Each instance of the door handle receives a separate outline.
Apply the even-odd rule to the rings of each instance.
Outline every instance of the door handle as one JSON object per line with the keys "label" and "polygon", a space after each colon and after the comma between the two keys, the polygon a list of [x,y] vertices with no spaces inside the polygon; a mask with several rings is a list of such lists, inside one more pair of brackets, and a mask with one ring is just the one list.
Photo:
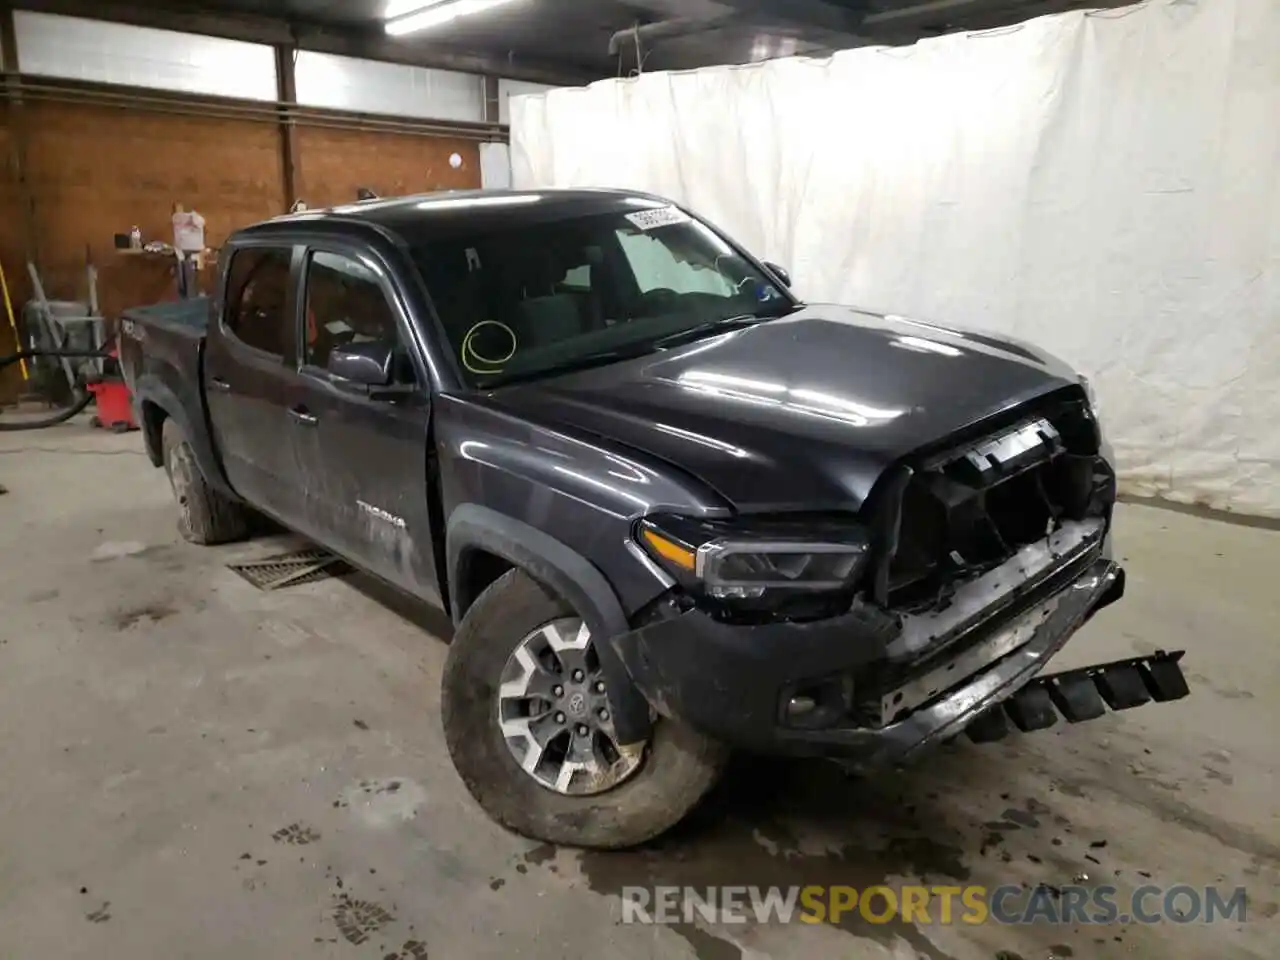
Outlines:
{"label": "door handle", "polygon": [[305,407],[297,406],[289,409],[290,416],[298,423],[305,426],[314,426],[318,424],[318,417],[310,413]]}
{"label": "door handle", "polygon": [[212,388],[221,392],[230,392],[231,388],[230,384],[224,379],[218,376],[210,377],[209,384]]}

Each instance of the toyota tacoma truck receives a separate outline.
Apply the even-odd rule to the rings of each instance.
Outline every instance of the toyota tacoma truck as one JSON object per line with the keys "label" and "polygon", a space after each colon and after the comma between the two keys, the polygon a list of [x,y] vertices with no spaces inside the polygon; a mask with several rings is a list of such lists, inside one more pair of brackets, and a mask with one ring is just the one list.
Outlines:
{"label": "toyota tacoma truck", "polygon": [[221,251],[218,282],[208,299],[128,310],[121,320],[121,359],[151,462],[169,474],[185,539],[205,545],[237,540],[262,514],[451,616],[455,628],[442,681],[443,726],[453,763],[475,800],[493,819],[530,838],[585,847],[626,847],[656,836],[683,818],[718,780],[730,749],[829,758],[861,772],[899,765],[960,734],[979,742],[1187,695],[1177,651],[1049,675],[1042,669],[1087,619],[1122,596],[1125,580],[1109,549],[1117,480],[1087,381],[1040,349],[1007,338],[798,299],[783,268],[757,259],[709,222],[665,199],[624,191],[436,193],[288,215],[235,232]]}

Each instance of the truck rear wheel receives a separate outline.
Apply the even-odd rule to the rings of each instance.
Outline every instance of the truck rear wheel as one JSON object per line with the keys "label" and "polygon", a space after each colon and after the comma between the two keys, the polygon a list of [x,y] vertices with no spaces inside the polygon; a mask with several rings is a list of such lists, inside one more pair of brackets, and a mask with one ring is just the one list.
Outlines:
{"label": "truck rear wheel", "polygon": [[249,513],[243,505],[227,497],[209,485],[201,472],[189,443],[174,419],[166,419],[162,432],[163,461],[178,507],[178,529],[183,538],[190,542],[203,545],[213,545],[245,539],[250,532]]}
{"label": "truck rear wheel", "polygon": [[661,719],[641,754],[623,757],[613,740],[605,686],[589,630],[571,607],[521,570],[511,570],[488,587],[469,609],[452,641],[443,678],[442,708],[445,737],[456,769],[476,801],[497,823],[528,837],[558,844],[595,848],[625,848],[652,839],[682,820],[717,782],[728,758],[728,748],[674,721]]}

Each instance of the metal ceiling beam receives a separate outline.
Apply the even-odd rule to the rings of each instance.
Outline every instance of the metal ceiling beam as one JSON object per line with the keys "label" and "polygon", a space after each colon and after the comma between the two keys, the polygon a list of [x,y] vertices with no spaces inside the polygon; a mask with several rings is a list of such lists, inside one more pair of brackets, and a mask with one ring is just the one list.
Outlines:
{"label": "metal ceiling beam", "polygon": [[366,33],[317,27],[300,27],[297,31],[297,43],[303,49],[446,70],[496,76],[554,85],[578,85],[592,82],[601,78],[599,71],[583,65],[552,63],[509,54],[505,57],[489,53],[457,50],[439,45],[426,46],[417,40],[411,45],[388,38],[380,32]]}
{"label": "metal ceiling beam", "polygon": [[736,21],[738,15],[726,13],[721,15],[705,18],[686,17],[641,24],[617,31],[611,36],[608,47],[608,56],[617,56],[625,44],[633,43],[640,44],[657,42],[661,40],[687,36],[718,29]]}
{"label": "metal ceiling beam", "polygon": [[986,12],[993,8],[1015,13],[1020,4],[1014,0],[927,0],[924,2],[885,10],[867,15],[863,22],[869,27],[888,25],[897,27],[923,20],[935,20],[941,16],[946,19],[956,15],[962,16],[979,11]]}
{"label": "metal ceiling beam", "polygon": [[800,27],[805,27],[855,37],[860,36],[864,20],[863,12],[820,0],[717,0],[720,4],[731,8],[753,25],[783,24]]}
{"label": "metal ceiling beam", "polygon": [[894,9],[886,9],[867,16],[866,22],[869,27],[891,29],[895,31],[912,33],[938,27],[977,30],[988,29],[1020,23],[1045,15],[1092,8],[1113,8],[1128,5],[1133,0],[926,0]]}
{"label": "metal ceiling beam", "polygon": [[354,27],[346,29],[312,23],[291,23],[282,19],[216,11],[207,5],[185,10],[134,0],[18,0],[11,5],[21,9],[221,37],[271,45],[292,44],[301,49],[436,69],[491,75],[557,85],[574,85],[599,79],[601,74],[584,66],[552,64],[509,55],[505,57],[420,42],[395,41],[376,29]]}

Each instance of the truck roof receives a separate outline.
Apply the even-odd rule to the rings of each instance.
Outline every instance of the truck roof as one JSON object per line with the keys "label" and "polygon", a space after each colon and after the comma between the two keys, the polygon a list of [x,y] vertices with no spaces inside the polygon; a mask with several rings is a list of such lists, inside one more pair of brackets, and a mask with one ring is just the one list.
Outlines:
{"label": "truck roof", "polygon": [[408,240],[436,238],[459,232],[483,232],[495,228],[512,228],[596,214],[660,207],[671,201],[641,192],[606,189],[550,189],[546,190],[456,190],[358,202],[279,216],[237,231],[238,236],[273,233],[283,227],[293,231],[313,229],[329,232],[346,226],[356,232],[370,225],[398,234]]}

